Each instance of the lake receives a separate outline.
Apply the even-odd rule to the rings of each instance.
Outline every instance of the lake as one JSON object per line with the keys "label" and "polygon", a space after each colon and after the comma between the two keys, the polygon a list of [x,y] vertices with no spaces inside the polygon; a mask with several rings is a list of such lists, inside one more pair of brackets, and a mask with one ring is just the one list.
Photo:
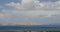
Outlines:
{"label": "lake", "polygon": [[60,26],[0,26],[0,30],[60,30]]}

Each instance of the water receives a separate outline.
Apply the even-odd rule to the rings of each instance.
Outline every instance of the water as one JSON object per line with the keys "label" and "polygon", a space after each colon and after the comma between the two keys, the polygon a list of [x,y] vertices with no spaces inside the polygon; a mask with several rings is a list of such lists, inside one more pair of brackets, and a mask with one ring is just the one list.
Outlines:
{"label": "water", "polygon": [[60,30],[60,26],[0,26],[0,30]]}

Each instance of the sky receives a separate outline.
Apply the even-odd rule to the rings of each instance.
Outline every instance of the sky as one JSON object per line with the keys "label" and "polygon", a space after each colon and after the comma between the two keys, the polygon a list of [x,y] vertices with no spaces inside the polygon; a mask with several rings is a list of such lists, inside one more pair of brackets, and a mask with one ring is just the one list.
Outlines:
{"label": "sky", "polygon": [[56,24],[60,23],[60,0],[0,0],[0,24],[5,25],[46,25],[53,24],[58,23]]}

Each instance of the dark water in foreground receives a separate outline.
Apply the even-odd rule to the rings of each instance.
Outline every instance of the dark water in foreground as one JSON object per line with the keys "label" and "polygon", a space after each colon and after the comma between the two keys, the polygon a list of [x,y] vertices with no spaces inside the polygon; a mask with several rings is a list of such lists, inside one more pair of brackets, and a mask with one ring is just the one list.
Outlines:
{"label": "dark water in foreground", "polygon": [[60,26],[0,26],[0,30],[60,30]]}

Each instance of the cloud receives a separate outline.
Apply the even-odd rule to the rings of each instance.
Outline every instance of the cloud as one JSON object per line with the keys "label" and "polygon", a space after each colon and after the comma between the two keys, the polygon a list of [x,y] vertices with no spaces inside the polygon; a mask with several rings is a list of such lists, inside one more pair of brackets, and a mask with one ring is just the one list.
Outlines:
{"label": "cloud", "polygon": [[7,25],[8,26],[12,25],[10,26],[21,25],[41,25],[41,24],[29,21],[23,21],[17,22],[19,21],[15,22],[17,21],[13,21],[11,22],[1,23],[1,25],[6,26]]}
{"label": "cloud", "polygon": [[22,0],[21,3],[17,3],[11,2],[6,4],[6,6],[10,6],[15,8],[16,9],[20,9],[18,10],[23,9],[59,9],[60,5],[60,1],[52,2],[47,2],[49,3],[45,2],[44,3],[39,1],[40,0]]}
{"label": "cloud", "polygon": [[60,11],[56,10],[58,11],[48,11],[40,10],[32,11],[34,10],[30,11],[17,11],[13,10],[15,11],[11,10],[13,11],[8,11],[6,10],[5,12],[1,13],[1,18],[3,16],[8,18],[12,18],[12,17],[16,18],[17,16],[17,18],[22,16],[24,18],[29,17],[27,18],[31,17],[35,17],[42,16],[41,18],[46,17],[52,17],[54,15],[60,15]]}
{"label": "cloud", "polygon": [[4,18],[4,15],[2,14],[0,14],[0,19]]}
{"label": "cloud", "polygon": [[6,6],[11,6],[17,9],[30,9],[33,8],[31,9],[35,8],[32,6],[35,6],[34,1],[37,1],[35,0],[22,0],[22,2],[21,3],[17,3],[11,2],[6,4]]}
{"label": "cloud", "polygon": [[0,6],[0,9],[4,7],[2,6]]}
{"label": "cloud", "polygon": [[[56,2],[49,2],[47,3],[47,2],[45,2],[43,3],[43,2],[41,2],[39,0],[22,0],[22,2],[21,3],[17,2],[16,4],[15,2],[10,2],[10,3],[7,3],[5,4],[6,6],[11,7],[13,8],[13,10],[2,10],[2,13],[0,14],[0,17],[3,17],[3,18],[1,18],[3,20],[4,23],[3,24],[5,23],[6,24],[7,23],[8,24],[8,23],[11,24],[12,23],[12,24],[16,24],[17,25],[18,24],[24,25],[24,24],[27,25],[27,24],[30,25],[30,24],[33,25],[38,23],[38,24],[41,24],[46,21],[48,23],[50,19],[50,22],[54,20],[51,20],[52,19],[56,20],[55,18],[58,17],[58,15],[60,15],[60,11],[58,9],[60,9],[60,4],[59,1],[56,1]],[[44,9],[47,9],[47,10],[44,10]],[[28,21],[26,22],[26,21]],[[18,23],[18,22],[20,22]],[[58,19],[58,18],[57,18]],[[1,20],[0,20],[1,21]],[[13,22],[13,23],[12,22]],[[17,22],[17,23],[16,22]],[[27,23],[28,22],[28,23]],[[30,22],[30,23],[29,22]],[[34,22],[34,23],[33,23]]]}
{"label": "cloud", "polygon": [[2,25],[6,25],[10,26],[11,24],[11,26],[18,25],[39,25],[39,24],[34,22],[34,23],[30,21],[27,21],[23,22],[10,22]]}
{"label": "cloud", "polygon": [[56,10],[58,11],[48,11],[40,10],[32,11],[34,10],[30,11],[17,11],[13,10],[15,11],[6,11],[2,13],[5,15],[15,15],[20,16],[18,15],[25,16],[34,17],[35,15],[35,17],[40,15],[44,15],[48,17],[48,16],[52,17],[50,16],[60,14],[60,11]]}
{"label": "cloud", "polygon": [[0,13],[3,8],[3,6],[0,6]]}
{"label": "cloud", "polygon": [[[41,8],[38,6],[44,6],[38,2],[40,1],[34,0],[22,0],[22,2],[21,3],[17,3],[11,2],[6,4],[6,6],[11,6],[17,9],[32,9]],[[37,6],[37,7],[36,8],[36,6]]]}
{"label": "cloud", "polygon": [[[57,10],[57,11],[44,11],[44,10],[36,10],[36,11],[34,11],[32,10],[32,11],[16,11],[16,10],[3,10],[3,13],[0,13],[0,20],[2,23],[4,25],[5,24],[5,25],[9,25],[9,24],[12,25],[12,24],[15,25],[16,24],[16,25],[24,25],[25,24],[25,25],[27,24],[30,25],[31,24],[31,25],[34,25],[35,24],[35,25],[38,24],[38,25],[41,25],[42,23],[44,24],[43,22],[45,22],[46,21],[48,23],[49,22],[51,23],[50,21],[53,21],[54,22],[55,20],[57,21],[59,19],[60,11]],[[29,24],[27,22],[30,22]],[[57,20],[56,20],[57,17]],[[26,21],[28,21],[26,22]],[[13,23],[11,24],[11,23]],[[52,20],[51,20],[52,19]],[[17,23],[16,23],[17,22]],[[18,22],[19,22],[19,23]]]}

